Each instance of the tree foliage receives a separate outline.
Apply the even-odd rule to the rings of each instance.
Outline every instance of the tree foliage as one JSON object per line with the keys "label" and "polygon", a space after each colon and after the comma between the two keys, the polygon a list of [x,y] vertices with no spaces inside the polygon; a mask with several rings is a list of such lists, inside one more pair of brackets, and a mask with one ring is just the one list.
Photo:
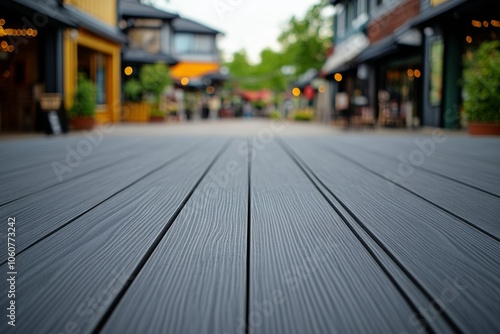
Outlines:
{"label": "tree foliage", "polygon": [[492,41],[483,43],[470,57],[465,59],[465,68],[463,74],[464,91],[466,96],[464,103],[464,110],[469,120],[473,121],[488,122],[500,122],[500,86],[500,41]]}
{"label": "tree foliage", "polygon": [[168,66],[162,63],[157,63],[153,64],[142,65],[139,76],[142,87],[144,88],[145,92],[154,94],[157,98],[161,94],[166,87],[171,84],[172,81],[170,77],[169,72]]}
{"label": "tree foliage", "polygon": [[[310,8],[303,17],[293,17],[287,22],[278,38],[280,45],[278,52],[268,48],[262,51],[260,55],[260,63],[254,65],[250,63],[244,49],[234,53],[232,61],[225,64],[229,69],[238,86],[244,89],[257,90],[265,88],[283,92],[289,83],[311,68],[320,69],[326,60],[326,53],[331,44],[332,30],[332,18],[323,14],[324,9],[330,6],[328,0],[322,0]],[[283,66],[291,66],[295,68],[295,74],[285,75],[282,71]]]}

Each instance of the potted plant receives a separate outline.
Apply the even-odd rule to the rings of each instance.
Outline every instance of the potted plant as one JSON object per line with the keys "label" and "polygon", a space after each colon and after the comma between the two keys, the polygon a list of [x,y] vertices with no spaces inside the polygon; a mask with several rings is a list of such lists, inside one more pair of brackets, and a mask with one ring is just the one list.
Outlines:
{"label": "potted plant", "polygon": [[123,108],[123,113],[122,117],[124,121],[133,122],[145,122],[149,121],[149,118],[151,107],[148,103],[143,101],[145,91],[142,85],[138,80],[134,79],[130,79],[125,83],[124,88],[125,101]]}
{"label": "potted plant", "polygon": [[490,41],[482,43],[478,49],[467,57],[464,62],[463,85],[465,95],[464,104],[464,111],[468,120],[468,133],[474,135],[500,135],[500,41]]}
{"label": "potted plant", "polygon": [[96,89],[94,83],[88,79],[83,74],[79,74],[77,87],[73,105],[70,110],[72,128],[76,130],[91,130],[95,124],[96,98]]}
{"label": "potted plant", "polygon": [[154,123],[158,123],[166,121],[165,120],[165,113],[159,109],[157,108],[153,108],[150,110],[149,117],[149,121]]}

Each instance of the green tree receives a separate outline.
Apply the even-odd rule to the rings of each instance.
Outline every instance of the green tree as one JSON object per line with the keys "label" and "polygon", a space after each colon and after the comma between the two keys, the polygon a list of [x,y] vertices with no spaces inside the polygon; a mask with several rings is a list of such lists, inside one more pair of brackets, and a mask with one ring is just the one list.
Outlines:
{"label": "green tree", "polygon": [[158,103],[160,95],[168,85],[170,85],[172,81],[169,72],[168,66],[162,63],[157,63],[155,64],[149,64],[142,66],[139,74],[140,82],[145,91],[145,92],[153,94],[157,100]]}
{"label": "green tree", "polygon": [[[287,88],[287,84],[311,68],[319,70],[323,65],[326,59],[326,54],[331,45],[332,31],[332,17],[324,14],[324,9],[330,6],[329,0],[321,0],[318,4],[312,5],[302,18],[292,17],[285,26],[279,37],[280,48],[277,52],[269,48],[262,50],[260,63],[253,65],[249,62],[246,52],[242,50],[233,54],[232,61],[226,63],[236,85],[244,89],[257,90],[265,88],[277,91],[282,91]],[[291,66],[295,68],[295,73],[287,77],[280,70],[285,66]]]}
{"label": "green tree", "polygon": [[332,20],[331,16],[323,15],[324,9],[331,5],[328,0],[322,0],[318,3],[310,7],[303,18],[292,17],[285,27],[284,31],[280,35],[278,39],[282,47],[284,59],[291,65],[295,66],[297,75],[305,73],[308,69],[313,68],[319,70],[326,60],[326,52],[331,45],[332,33]]}

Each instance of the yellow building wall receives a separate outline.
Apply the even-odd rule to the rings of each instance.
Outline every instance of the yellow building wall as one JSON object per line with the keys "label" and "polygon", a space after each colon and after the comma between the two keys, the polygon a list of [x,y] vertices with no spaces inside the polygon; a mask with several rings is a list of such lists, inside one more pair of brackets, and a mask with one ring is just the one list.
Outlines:
{"label": "yellow building wall", "polygon": [[69,4],[74,6],[78,8],[82,11],[95,17],[106,23],[112,25],[116,25],[117,21],[117,0],[65,0],[65,4]]}
{"label": "yellow building wall", "polygon": [[78,54],[78,45],[83,46],[106,55],[106,86],[107,104],[97,106],[95,121],[100,124],[108,122],[116,122],[120,120],[120,112],[121,108],[120,95],[120,45],[93,34],[83,29],[75,30],[67,29],[64,34],[64,98],[66,111],[71,109],[77,84]]}

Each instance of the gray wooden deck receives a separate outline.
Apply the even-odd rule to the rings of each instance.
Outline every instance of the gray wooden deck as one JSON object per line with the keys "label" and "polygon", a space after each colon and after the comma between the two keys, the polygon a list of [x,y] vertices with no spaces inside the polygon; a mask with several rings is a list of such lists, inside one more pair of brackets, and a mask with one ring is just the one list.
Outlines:
{"label": "gray wooden deck", "polygon": [[[0,143],[0,181],[1,241],[2,301],[7,293],[7,217],[16,218],[16,325],[13,329],[3,313],[0,333],[441,333],[500,333],[500,139],[447,138],[444,142],[434,142],[431,137],[421,137],[428,145],[420,148],[411,137],[349,136],[260,138],[174,137],[108,137],[88,154],[66,160],[69,151],[88,153],[87,137],[33,139]],[[59,161],[59,179],[52,166]]]}

